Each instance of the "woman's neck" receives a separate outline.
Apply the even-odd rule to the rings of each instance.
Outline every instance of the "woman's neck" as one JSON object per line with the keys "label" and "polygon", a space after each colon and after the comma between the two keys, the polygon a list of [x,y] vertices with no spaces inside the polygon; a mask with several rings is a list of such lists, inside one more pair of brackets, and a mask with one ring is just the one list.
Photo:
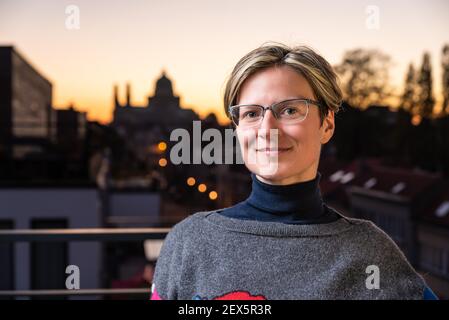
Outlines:
{"label": "woman's neck", "polygon": [[285,185],[278,185],[268,184],[262,181],[253,173],[251,174],[252,180],[252,191],[246,202],[251,206],[263,213],[266,216],[272,215],[273,217],[297,219],[301,220],[308,219],[318,218],[322,216],[324,209],[319,184],[321,175],[318,171],[315,178],[311,180]]}
{"label": "woman's neck", "polygon": [[217,211],[222,215],[231,218],[272,222],[277,222],[289,224],[317,224],[333,222],[340,217],[327,207],[322,199],[319,187],[319,182],[322,174],[317,173],[316,177],[311,180],[288,185],[275,185],[267,184],[259,180],[254,173],[251,175],[252,181],[252,191],[249,197],[245,200],[233,206]]}
{"label": "woman's neck", "polygon": [[253,175],[260,181],[266,184],[275,185],[288,185],[295,184],[303,182],[307,182],[315,179],[317,175],[317,170],[313,170],[313,168],[309,168],[311,169],[306,171],[307,172],[302,172],[301,174],[290,176],[283,178],[266,178],[260,175],[254,174]]}

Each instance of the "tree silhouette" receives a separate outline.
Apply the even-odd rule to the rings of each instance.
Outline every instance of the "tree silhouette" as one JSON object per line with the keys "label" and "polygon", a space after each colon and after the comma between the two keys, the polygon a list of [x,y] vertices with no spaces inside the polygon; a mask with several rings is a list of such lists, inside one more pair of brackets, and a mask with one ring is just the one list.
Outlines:
{"label": "tree silhouette", "polygon": [[416,105],[416,93],[417,88],[416,77],[416,73],[413,64],[410,64],[408,70],[405,81],[404,90],[401,101],[401,105],[400,107],[406,111],[412,113],[415,111]]}
{"label": "tree silhouette", "polygon": [[341,78],[344,95],[344,99],[351,105],[357,107],[365,108],[372,104],[383,104],[387,98],[391,95],[391,91],[388,85],[388,68],[390,64],[390,57],[387,55],[375,49],[353,49],[345,53],[341,64],[336,66],[335,68]]}
{"label": "tree silhouette", "polygon": [[442,111],[447,115],[449,115],[449,44],[445,45],[442,51],[442,87],[443,103],[443,107]]}
{"label": "tree silhouette", "polygon": [[432,115],[435,101],[433,97],[432,88],[432,73],[430,61],[430,55],[426,52],[423,56],[423,60],[421,68],[419,73],[418,80],[418,100],[417,102],[419,110],[419,114],[424,117],[429,117]]}

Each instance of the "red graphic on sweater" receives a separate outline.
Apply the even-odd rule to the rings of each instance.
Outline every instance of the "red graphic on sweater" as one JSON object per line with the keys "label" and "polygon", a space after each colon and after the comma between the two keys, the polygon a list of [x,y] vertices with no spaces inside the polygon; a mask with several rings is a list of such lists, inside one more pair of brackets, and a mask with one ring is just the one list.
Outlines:
{"label": "red graphic on sweater", "polygon": [[213,298],[212,300],[267,300],[265,296],[261,295],[251,295],[249,292],[245,291],[235,291],[224,294],[224,295]]}
{"label": "red graphic on sweater", "polygon": [[[210,300],[267,300],[265,296],[261,295],[253,295],[251,294],[247,291],[233,291],[213,298]],[[156,289],[157,288],[153,288],[153,292],[150,299],[153,300],[163,300],[158,293]],[[203,298],[199,295],[195,295],[192,300],[208,300],[207,298]]]}

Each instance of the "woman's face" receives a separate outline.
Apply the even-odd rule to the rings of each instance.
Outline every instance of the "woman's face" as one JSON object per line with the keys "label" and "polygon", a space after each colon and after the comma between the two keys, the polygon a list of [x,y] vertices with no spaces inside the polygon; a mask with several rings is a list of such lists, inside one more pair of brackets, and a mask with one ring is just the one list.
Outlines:
{"label": "woman's face", "polygon": [[[302,122],[287,125],[279,123],[271,111],[267,110],[260,126],[244,129],[237,127],[236,131],[245,164],[250,171],[257,175],[260,180],[267,183],[282,185],[311,180],[316,177],[321,149],[321,145],[327,143],[333,135],[334,127],[334,113],[330,111],[320,128],[320,119],[318,106],[309,104],[309,110],[306,118]],[[246,79],[240,91],[238,104],[256,104],[268,106],[281,101],[294,98],[306,98],[316,100],[312,89],[306,79],[290,67],[285,65],[278,67],[272,67],[259,71]],[[268,148],[275,145],[275,136],[270,135],[270,129],[275,129],[276,134],[278,150],[288,149],[279,153],[270,153],[260,150],[260,146]],[[266,162],[276,162],[275,170],[266,170]],[[248,157],[251,153],[256,156],[256,161],[248,161]]]}

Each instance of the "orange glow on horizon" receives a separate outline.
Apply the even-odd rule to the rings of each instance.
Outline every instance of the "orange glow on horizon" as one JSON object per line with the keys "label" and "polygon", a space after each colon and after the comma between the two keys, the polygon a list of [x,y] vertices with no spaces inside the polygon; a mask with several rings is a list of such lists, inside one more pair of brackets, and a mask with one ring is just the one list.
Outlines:
{"label": "orange glow on horizon", "polygon": [[420,115],[414,115],[411,120],[412,125],[417,126],[420,124],[422,119]]}
{"label": "orange glow on horizon", "polygon": [[[69,31],[64,22],[66,2],[45,0],[37,1],[2,0],[0,45],[13,45],[25,59],[53,84],[53,106],[61,109],[73,103],[77,111],[87,112],[88,120],[108,124],[113,119],[113,86],[117,83],[121,102],[125,100],[125,83],[131,83],[131,104],[145,106],[148,96],[153,95],[155,83],[164,69],[172,81],[174,93],[180,97],[180,105],[184,108],[191,108],[203,118],[213,111],[222,126],[230,123],[223,110],[222,101],[225,82],[238,60],[251,50],[271,40],[291,45],[308,45],[314,48],[333,65],[340,64],[345,51],[357,48],[379,48],[394,60],[389,72],[392,86],[401,92],[409,62],[419,70],[424,52],[430,52],[435,99],[441,104],[442,71],[441,64],[441,50],[449,40],[447,36],[449,2],[437,0],[415,2],[407,7],[407,15],[403,15],[403,4],[384,1],[380,4],[381,24],[379,29],[371,30],[366,25],[365,4],[355,0],[349,0],[344,4],[322,0],[310,2],[293,1],[271,2],[261,6],[254,0],[242,2],[235,0],[211,3],[206,0],[199,0],[193,3],[175,0],[173,4],[118,0],[107,6],[102,2],[82,0],[75,1],[80,8],[80,29]],[[297,12],[307,12],[299,22]],[[273,22],[267,25],[259,22],[268,20]],[[246,14],[256,7],[253,15]],[[314,28],[303,28],[311,24]],[[411,37],[415,41],[405,41]]]}

